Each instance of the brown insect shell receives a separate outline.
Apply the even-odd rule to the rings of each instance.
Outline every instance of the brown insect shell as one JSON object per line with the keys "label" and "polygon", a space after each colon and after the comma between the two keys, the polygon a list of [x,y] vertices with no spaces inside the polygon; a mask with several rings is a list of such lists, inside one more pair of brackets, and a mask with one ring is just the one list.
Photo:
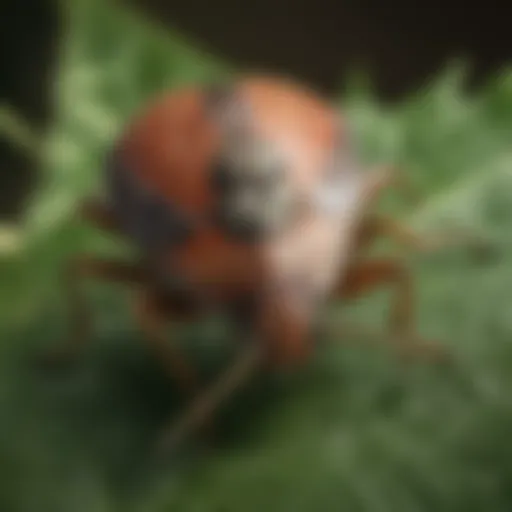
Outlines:
{"label": "brown insect shell", "polygon": [[[334,276],[340,249],[348,255],[349,233],[355,221],[358,202],[351,197],[338,214],[326,213],[315,195],[325,181],[325,174],[336,149],[340,149],[340,120],[330,105],[317,97],[313,92],[290,81],[268,76],[249,76],[234,82],[233,89],[250,108],[251,121],[256,132],[276,146],[287,161],[286,180],[301,200],[312,206],[302,222],[285,234],[256,246],[244,244],[227,238],[214,224],[202,224],[183,245],[173,248],[161,257],[162,268],[192,284],[198,292],[220,301],[233,296],[249,294],[268,288],[290,289],[290,282],[298,279],[306,282],[305,286],[320,292],[327,289]],[[133,172],[173,205],[192,217],[202,218],[207,216],[215,201],[209,182],[210,172],[218,150],[222,143],[222,132],[206,111],[204,88],[187,88],[160,97],[136,118],[123,137],[121,146]],[[352,173],[347,173],[347,180],[354,178]]]}

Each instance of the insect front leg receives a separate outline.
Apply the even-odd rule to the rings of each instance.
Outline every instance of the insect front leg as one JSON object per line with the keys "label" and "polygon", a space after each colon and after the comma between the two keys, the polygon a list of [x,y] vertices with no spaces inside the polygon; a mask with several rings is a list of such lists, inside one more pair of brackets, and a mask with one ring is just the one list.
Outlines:
{"label": "insect front leg", "polygon": [[165,430],[157,446],[157,455],[165,455],[175,449],[197,430],[207,424],[221,405],[243,386],[247,384],[260,370],[275,368],[295,367],[306,361],[312,350],[312,343],[310,326],[311,308],[304,308],[306,301],[298,301],[297,290],[289,286],[286,290],[269,294],[257,307],[254,329],[241,344],[242,348],[233,362],[219,378],[192,402],[190,406],[178,420],[173,422]]}
{"label": "insect front leg", "polygon": [[437,234],[421,235],[404,223],[390,217],[378,214],[369,214],[363,221],[360,229],[359,238],[359,245],[363,247],[368,245],[376,239],[381,238],[386,238],[406,248],[422,253],[432,252],[447,247],[451,244],[456,244],[458,240],[452,236]]}
{"label": "insect front leg", "polygon": [[[364,219],[361,231],[364,243],[371,241],[375,237],[388,237],[401,244],[420,252],[432,252],[457,247],[463,247],[472,251],[475,255],[486,257],[492,250],[491,244],[481,235],[460,229],[454,229],[420,235],[412,228],[401,222],[381,214],[370,214]],[[404,172],[393,166],[379,166],[369,173],[369,178],[365,195],[365,200],[370,208],[376,203],[383,192],[389,189],[393,189],[402,193],[412,202],[417,204],[420,199],[420,195]]]}
{"label": "insect front leg", "polygon": [[390,324],[391,336],[390,340],[402,356],[409,357],[424,357],[438,361],[445,361],[450,359],[448,352],[438,344],[424,341],[419,337],[416,331],[414,284],[412,275],[403,262],[396,259],[376,259],[353,264],[345,279],[341,282],[336,291],[336,296],[341,299],[353,299],[384,285],[395,287],[395,293],[390,312]]}
{"label": "insect front leg", "polygon": [[195,398],[178,420],[171,422],[158,440],[156,447],[156,456],[165,456],[171,453],[197,431],[203,428],[211,422],[212,418],[221,405],[252,378],[264,365],[265,357],[263,346],[255,342],[250,342],[243,345],[242,349],[233,362],[221,375],[216,381]]}
{"label": "insect front leg", "polygon": [[416,231],[405,223],[382,214],[369,214],[363,219],[358,236],[358,246],[363,248],[378,238],[386,238],[408,249],[422,253],[431,253],[453,248],[463,248],[480,253],[484,253],[489,248],[489,244],[482,237],[460,230],[455,230],[443,232],[436,232],[421,234]]}

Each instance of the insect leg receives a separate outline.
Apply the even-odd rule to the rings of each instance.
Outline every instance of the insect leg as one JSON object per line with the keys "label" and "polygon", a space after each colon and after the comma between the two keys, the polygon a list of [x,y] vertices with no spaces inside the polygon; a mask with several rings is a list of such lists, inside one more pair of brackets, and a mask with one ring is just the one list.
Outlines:
{"label": "insect leg", "polygon": [[281,293],[276,289],[261,303],[256,316],[255,326],[256,338],[250,337],[233,363],[217,381],[195,400],[184,414],[165,431],[157,446],[158,454],[163,455],[174,449],[196,430],[205,425],[211,418],[220,405],[242,386],[248,382],[258,371],[269,365],[281,367],[298,364],[305,361],[312,347],[310,343],[309,314],[312,310],[304,300],[299,301],[295,289],[285,286]]}
{"label": "insect leg", "polygon": [[426,253],[438,251],[452,247],[465,247],[472,250],[483,252],[488,248],[488,243],[483,238],[476,235],[472,235],[461,230],[453,230],[450,232],[438,232],[427,234],[420,234],[404,223],[390,217],[380,214],[370,214],[364,219],[361,230],[361,237],[366,245],[375,238],[387,238],[405,247],[421,253]]}
{"label": "insect leg", "polygon": [[64,278],[64,286],[66,303],[69,308],[70,333],[64,345],[49,356],[49,362],[69,361],[75,358],[89,337],[91,329],[91,314],[81,286],[86,278],[92,278],[103,281],[134,285],[144,285],[147,281],[145,271],[137,265],[120,261],[103,259],[87,256],[80,256],[70,261],[65,269]]}
{"label": "insect leg", "polygon": [[356,298],[382,285],[395,285],[395,297],[391,307],[390,320],[391,340],[403,356],[420,357],[424,356],[437,360],[444,360],[448,358],[447,352],[440,346],[434,343],[430,343],[419,339],[415,330],[415,303],[413,277],[403,262],[395,259],[377,259],[359,263],[355,263],[337,291],[337,297],[345,299]]}
{"label": "insect leg", "polygon": [[119,234],[119,225],[113,213],[107,205],[99,200],[91,198],[83,201],[79,206],[77,212],[77,217],[104,231],[114,234]]}
{"label": "insect leg", "polygon": [[245,345],[241,352],[230,367],[207,389],[193,401],[189,407],[177,421],[173,422],[165,429],[163,434],[159,439],[156,447],[158,456],[162,456],[170,453],[175,449],[197,430],[201,429],[209,421],[221,404],[252,377],[263,365],[265,359],[263,347],[253,342]]}
{"label": "insect leg", "polygon": [[190,365],[182,353],[167,340],[166,329],[168,322],[177,316],[172,309],[157,293],[151,290],[145,290],[139,296],[137,302],[135,311],[138,324],[145,336],[146,341],[168,375],[178,381],[181,389],[189,395],[194,395],[198,389],[199,380],[195,371]]}
{"label": "insect leg", "polygon": [[386,216],[373,214],[366,217],[361,228],[365,242],[369,242],[376,238],[388,238],[401,245],[419,252],[427,252],[437,248],[441,248],[450,241],[442,236],[426,235],[421,235],[405,224]]}
{"label": "insect leg", "polygon": [[408,199],[413,204],[418,204],[420,200],[421,196],[419,192],[412,182],[403,171],[396,167],[392,166],[378,166],[370,171],[371,181],[370,179],[369,192],[370,202],[375,202],[384,190],[391,189],[398,191]]}

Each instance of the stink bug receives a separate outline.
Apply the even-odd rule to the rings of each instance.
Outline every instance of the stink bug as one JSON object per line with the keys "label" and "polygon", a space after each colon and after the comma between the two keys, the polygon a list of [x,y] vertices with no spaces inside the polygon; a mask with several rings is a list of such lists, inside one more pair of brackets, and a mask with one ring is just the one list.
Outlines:
{"label": "stink bug", "polygon": [[[396,222],[372,211],[381,191],[403,184],[398,173],[388,167],[363,170],[351,142],[350,129],[338,111],[308,88],[280,77],[247,76],[222,85],[184,88],[164,94],[136,115],[110,152],[105,165],[106,197],[85,203],[80,213],[97,227],[132,241],[140,256],[136,262],[109,261],[83,255],[70,264],[68,276],[73,332],[64,349],[68,355],[75,354],[87,337],[86,305],[76,286],[85,277],[123,282],[137,289],[136,316],[147,341],[172,378],[191,396],[191,407],[165,441],[176,442],[211,416],[219,402],[259,368],[294,366],[307,361],[313,349],[313,331],[322,308],[330,300],[354,298],[384,284],[396,286],[396,297],[391,317],[392,341],[401,354],[424,355],[439,360],[448,356],[440,346],[422,341],[414,332],[413,279],[405,266],[397,259],[364,259],[365,249],[379,236],[390,236],[420,250],[431,247],[431,241],[418,237]],[[168,322],[197,318],[211,308],[244,323],[246,331],[241,338],[241,356],[218,382],[202,390],[193,365],[163,336]]]}

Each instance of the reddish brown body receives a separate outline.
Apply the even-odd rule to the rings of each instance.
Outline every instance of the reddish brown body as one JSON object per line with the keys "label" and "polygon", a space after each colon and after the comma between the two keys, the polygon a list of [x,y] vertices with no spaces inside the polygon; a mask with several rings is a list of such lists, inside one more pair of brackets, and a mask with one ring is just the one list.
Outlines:
{"label": "reddish brown body", "polygon": [[[138,114],[119,139],[107,163],[107,202],[88,204],[83,213],[100,227],[132,240],[140,252],[140,260],[131,264],[86,258],[73,265],[70,283],[75,317],[74,348],[84,339],[83,302],[73,284],[78,274],[131,283],[139,288],[137,314],[148,340],[170,373],[178,377],[186,390],[197,391],[197,379],[190,365],[163,337],[167,321],[198,315],[206,308],[217,307],[231,314],[242,306],[247,323],[243,341],[252,340],[250,356],[244,356],[228,375],[196,402],[181,426],[181,433],[205,416],[228,391],[261,362],[283,365],[305,360],[312,349],[312,330],[320,309],[330,297],[347,298],[356,296],[377,285],[388,283],[397,286],[397,298],[392,313],[392,326],[400,349],[441,354],[435,347],[414,340],[411,277],[400,262],[393,259],[363,261],[358,258],[375,236],[387,234],[422,249],[422,241],[392,221],[367,214],[381,189],[395,184],[397,175],[385,168],[369,174],[360,169],[348,139],[346,125],[331,105],[306,88],[284,79],[253,75],[220,88],[188,88],[161,96]],[[260,191],[248,212],[250,231],[233,212],[238,212],[237,193]],[[323,204],[327,193],[334,197],[334,206]]]}
{"label": "reddish brown body", "polygon": [[[302,242],[308,237],[315,243],[315,234],[326,229],[330,232],[322,237],[335,238],[343,218],[327,221],[305,206],[287,235],[269,236],[254,244],[230,235],[222,226],[212,221],[212,213],[219,199],[212,184],[212,176],[223,148],[238,143],[221,125],[224,113],[230,109],[236,130],[250,131],[249,138],[260,138],[280,152],[284,176],[280,186],[288,188],[298,204],[311,205],[311,193],[325,178],[334,155],[345,150],[342,125],[331,106],[306,89],[281,80],[257,77],[243,80],[227,91],[226,103],[216,105],[217,95],[211,100],[208,88],[173,92],[157,100],[137,117],[119,141],[117,158],[123,160],[122,172],[134,174],[141,185],[149,188],[170,208],[176,209],[188,219],[200,219],[186,238],[162,248],[150,262],[163,275],[179,276],[199,303],[209,302],[221,306],[234,301],[265,298],[257,306],[273,319],[254,319],[259,328],[268,330],[265,336],[273,347],[276,358],[292,360],[306,353],[312,313],[302,304],[297,304],[297,311],[291,311],[299,296],[304,302],[311,302],[311,294],[327,293],[329,284],[334,286],[336,276],[321,290],[314,290],[315,273],[322,273],[325,259],[332,258],[333,246],[322,242],[315,248],[314,261],[293,263],[280,262],[277,251],[306,252]],[[269,299],[277,285],[283,290]],[[296,284],[307,288],[299,291],[293,280],[305,282]],[[300,332],[293,334],[295,328],[293,324],[300,325]],[[126,207],[133,211],[135,204],[127,203]],[[338,171],[342,175],[346,170],[340,167]],[[142,244],[141,251],[150,249]],[[290,271],[283,267],[296,266]],[[306,220],[310,226],[301,226]]]}
{"label": "reddish brown body", "polygon": [[[203,217],[213,210],[217,198],[211,183],[211,175],[223,141],[223,135],[208,105],[208,89],[188,89],[164,95],[138,116],[122,138],[119,145],[126,163],[126,172],[134,172],[140,180],[152,188],[171,205],[190,217]],[[232,93],[239,95],[241,104],[250,106],[251,115],[248,121],[254,131],[281,150],[285,161],[286,185],[293,189],[293,194],[306,200],[311,189],[318,182],[330,156],[341,139],[340,124],[329,105],[319,100],[310,92],[295,85],[264,78],[253,78],[240,82]],[[173,247],[160,256],[162,265],[177,272],[201,289],[208,288],[218,301],[222,295],[254,289],[263,277],[261,266],[261,248],[230,237],[217,225],[208,223],[198,226],[186,242]]]}

